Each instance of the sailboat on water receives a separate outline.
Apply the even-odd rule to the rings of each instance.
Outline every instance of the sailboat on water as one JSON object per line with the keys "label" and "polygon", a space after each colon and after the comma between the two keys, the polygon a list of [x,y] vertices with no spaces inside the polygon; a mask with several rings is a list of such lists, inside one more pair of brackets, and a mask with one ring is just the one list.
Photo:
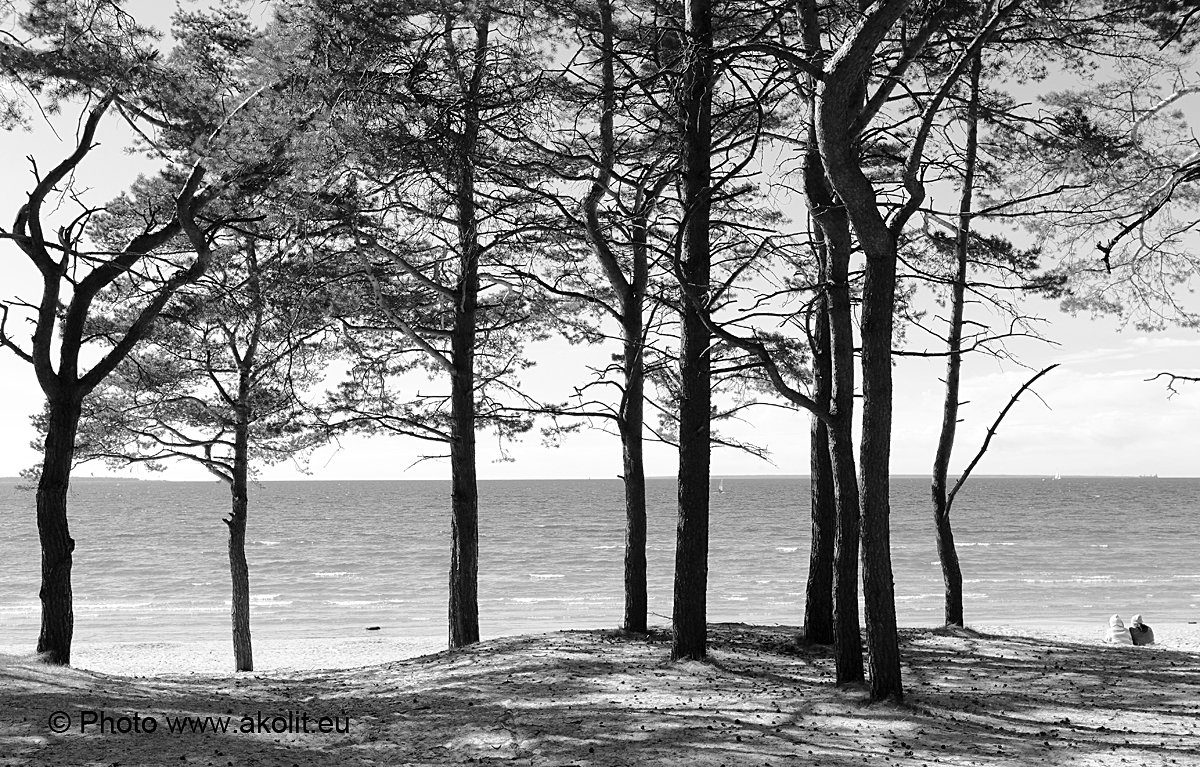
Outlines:
{"label": "sailboat on water", "polygon": [[724,484],[723,477],[719,482],[717,490],[718,490],[718,493],[723,493],[725,492],[724,488]]}

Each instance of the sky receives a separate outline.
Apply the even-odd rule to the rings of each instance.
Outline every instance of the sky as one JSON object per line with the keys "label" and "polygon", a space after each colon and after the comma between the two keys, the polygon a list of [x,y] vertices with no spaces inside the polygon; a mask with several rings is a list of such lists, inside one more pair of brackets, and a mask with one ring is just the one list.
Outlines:
{"label": "sky", "polygon": [[[1034,310],[1047,319],[1044,334],[1057,343],[1015,342],[1009,347],[1024,366],[980,356],[967,357],[964,367],[960,432],[951,471],[960,470],[973,456],[1000,409],[1035,369],[1060,363],[1009,412],[977,474],[1200,476],[1200,384],[1182,386],[1173,396],[1162,381],[1147,381],[1163,371],[1200,375],[1200,333],[1178,329],[1152,333],[1119,327],[1114,319],[1064,316],[1052,303],[1042,302]],[[543,444],[536,431],[519,442],[499,446],[492,435],[480,434],[480,479],[549,478],[611,478],[621,474],[621,447],[616,435],[586,429],[554,446]],[[286,463],[262,471],[261,479],[445,479],[450,475],[447,460],[419,460],[430,451],[428,443],[385,437],[349,437],[314,454],[306,468]],[[896,361],[892,472],[896,474],[928,474],[941,422],[943,359],[902,358]],[[772,407],[748,413],[743,422],[720,427],[731,436],[769,447],[770,462],[734,450],[717,448],[712,461],[713,477],[753,474],[805,474],[808,467],[808,415]],[[28,417],[40,409],[42,398],[31,367],[7,350],[0,349],[0,476],[12,476],[36,463],[39,455],[27,445],[35,436]],[[0,219],[8,229],[30,184],[26,155],[33,155],[44,169],[71,150],[77,115],[65,114],[53,120],[58,137],[35,115],[29,132],[0,133],[0,156],[9,170],[9,182],[0,187]],[[587,349],[553,339],[534,347],[539,366],[524,375],[530,392],[561,400],[589,361],[605,360],[616,348]],[[77,181],[91,189],[88,200],[102,202],[131,180],[139,164],[119,151],[128,137],[109,119],[100,132],[102,147],[82,167]],[[36,298],[40,289],[35,271],[13,244],[0,241],[0,295]],[[647,448],[646,471],[650,476],[670,476],[676,472],[676,455],[669,446],[653,444]],[[153,477],[177,480],[210,478],[194,466],[177,466]],[[75,476],[111,474],[102,465],[83,465]]]}

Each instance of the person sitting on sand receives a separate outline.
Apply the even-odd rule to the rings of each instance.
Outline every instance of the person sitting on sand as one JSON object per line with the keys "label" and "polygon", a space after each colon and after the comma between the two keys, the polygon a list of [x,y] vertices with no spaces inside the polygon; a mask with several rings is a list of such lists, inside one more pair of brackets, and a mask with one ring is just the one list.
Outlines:
{"label": "person sitting on sand", "polygon": [[1115,614],[1110,617],[1108,630],[1106,635],[1104,641],[1111,644],[1132,645],[1134,644],[1133,638],[1124,625],[1122,620],[1118,614]]}
{"label": "person sitting on sand", "polygon": [[1133,645],[1139,646],[1154,644],[1154,634],[1152,628],[1142,622],[1141,614],[1133,616],[1129,630]]}

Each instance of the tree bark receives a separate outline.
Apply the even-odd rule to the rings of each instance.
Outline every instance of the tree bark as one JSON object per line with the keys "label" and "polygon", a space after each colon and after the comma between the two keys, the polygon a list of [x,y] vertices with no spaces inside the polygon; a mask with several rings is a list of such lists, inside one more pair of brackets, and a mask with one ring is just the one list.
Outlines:
{"label": "tree bark", "polygon": [[860,442],[859,469],[863,585],[872,699],[903,699],[890,553],[889,473],[892,406],[891,354],[897,250],[895,237],[880,212],[874,187],[862,170],[855,124],[864,107],[861,98],[846,98],[859,90],[879,45],[910,5],[910,0],[882,0],[868,7],[854,32],[831,59],[816,95],[816,132],[821,158],[831,186],[844,207],[866,258],[861,327],[863,399],[862,437]]}
{"label": "tree bark", "polygon": [[228,549],[232,591],[231,608],[232,636],[236,671],[253,671],[253,658],[250,625],[250,591],[248,569],[245,547],[248,510],[248,433],[248,404],[244,401],[238,404],[236,418],[233,471],[231,485],[232,506],[230,516],[226,521],[229,531]]}
{"label": "tree bark", "polygon": [[595,0],[600,24],[601,101],[599,163],[584,205],[586,231],[597,259],[618,299],[623,343],[623,395],[616,421],[622,442],[626,519],[624,566],[625,605],[622,626],[626,631],[645,633],[647,628],[646,495],[643,460],[644,382],[643,304],[647,282],[647,220],[657,195],[639,192],[638,204],[631,222],[631,242],[632,274],[627,277],[606,236],[599,210],[600,201],[609,193],[617,157],[617,144],[614,127],[617,98],[615,67],[615,38],[614,9],[611,0]]}
{"label": "tree bark", "polygon": [[41,603],[41,625],[36,651],[45,662],[55,665],[70,665],[74,615],[71,575],[75,543],[70,535],[67,512],[69,483],[81,406],[79,397],[68,394],[48,398],[48,422],[42,468],[36,495],[37,519],[42,556],[40,599]]}
{"label": "tree bark", "polygon": [[635,307],[626,306],[623,312],[625,390],[619,422],[623,451],[623,472],[626,503],[626,521],[624,571],[625,603],[623,627],[628,632],[646,633],[648,612],[646,543],[647,539],[646,486],[644,471],[642,434],[644,418],[644,369],[640,303]]}
{"label": "tree bark", "polygon": [[476,468],[476,418],[474,352],[476,339],[480,249],[475,192],[475,159],[480,122],[480,91],[485,69],[490,23],[487,7],[477,10],[472,76],[464,94],[463,128],[457,147],[454,183],[460,276],[451,345],[452,382],[451,387],[452,552],[449,579],[449,643],[453,649],[479,642],[478,593],[478,498]]}
{"label": "tree bark", "polygon": [[892,405],[891,350],[895,259],[894,252],[874,259],[865,283],[862,327],[863,403],[862,439],[860,445],[860,473],[862,529],[863,587],[872,698],[901,700],[903,696],[890,550],[890,452]]}
{"label": "tree bark", "polygon": [[713,37],[710,0],[686,0],[684,31],[687,39],[680,95],[681,152],[684,216],[680,275],[698,301],[683,300],[680,358],[681,397],[679,431],[678,517],[674,587],[672,659],[700,659],[706,656],[706,605],[709,523],[711,367],[709,355],[710,338],[705,319],[710,267],[712,47]]}
{"label": "tree bark", "polygon": [[852,250],[849,221],[845,209],[831,194],[822,159],[816,148],[815,125],[810,131],[808,152],[804,166],[806,196],[814,219],[820,229],[824,266],[822,271],[827,316],[829,381],[827,403],[830,418],[825,428],[835,516],[833,551],[833,639],[835,646],[836,684],[863,682],[864,674],[858,600],[858,568],[860,529],[859,493],[852,438],[855,379],[854,333],[849,269]]}
{"label": "tree bark", "polygon": [[452,547],[449,583],[449,607],[450,647],[457,648],[477,642],[479,638],[477,585],[478,555],[478,500],[476,475],[475,412],[473,357],[475,329],[475,295],[477,291],[477,269],[473,266],[468,269],[468,281],[476,283],[474,290],[464,287],[464,301],[456,319],[452,348],[453,375],[451,405],[452,535]]}
{"label": "tree bark", "polygon": [[[808,77],[810,117],[804,171],[804,188],[811,214],[820,231],[823,262],[820,276],[824,283],[828,335],[829,388],[827,402],[829,418],[825,428],[830,471],[832,476],[835,523],[833,550],[833,639],[835,647],[836,684],[860,683],[865,677],[858,607],[858,570],[860,518],[857,472],[854,461],[852,433],[855,379],[854,330],[849,273],[852,248],[849,217],[841,200],[835,198],[826,167],[819,134],[823,93],[816,78]],[[805,53],[814,64],[823,65],[827,57],[822,45],[821,25],[816,1],[804,0],[798,4]],[[862,78],[849,77],[840,86],[838,97],[842,105],[863,103]]]}
{"label": "tree bark", "polygon": [[961,568],[955,545],[950,516],[952,499],[948,494],[948,471],[955,440],[959,409],[962,343],[973,192],[978,147],[979,85],[981,74],[981,57],[977,54],[971,62],[970,89],[966,120],[967,133],[964,154],[964,175],[955,245],[955,276],[952,284],[942,425],[933,467],[931,487],[938,554],[942,569],[945,593],[945,624],[964,626],[964,612]]}
{"label": "tree bark", "polygon": [[[804,637],[807,642],[819,644],[832,644],[834,640],[833,617],[833,569],[837,519],[828,429],[823,420],[814,414],[810,421],[810,495],[811,539],[804,619]],[[823,293],[817,300],[813,345],[813,399],[823,407],[828,407],[831,390],[830,337],[827,298]]]}
{"label": "tree bark", "polygon": [[859,616],[858,565],[860,542],[860,503],[852,433],[855,384],[853,322],[849,280],[850,241],[848,224],[840,208],[832,207],[824,212],[830,265],[828,287],[831,342],[831,392],[830,419],[827,430],[837,524],[835,533],[833,587],[834,592],[835,678],[838,685],[864,681],[864,665]]}

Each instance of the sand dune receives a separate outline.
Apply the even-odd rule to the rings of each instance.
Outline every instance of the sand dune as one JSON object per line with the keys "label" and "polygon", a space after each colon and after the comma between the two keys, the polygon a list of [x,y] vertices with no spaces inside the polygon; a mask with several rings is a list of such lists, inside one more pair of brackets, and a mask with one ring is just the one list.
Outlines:
{"label": "sand dune", "polygon": [[[613,765],[951,764],[956,765],[1193,765],[1200,764],[1200,661],[1196,626],[1155,627],[1164,641],[1151,648],[1111,648],[1085,637],[906,629],[903,634],[907,699],[903,704],[869,704],[862,688],[835,688],[828,649],[796,646],[789,628],[713,625],[711,662],[669,663],[665,633],[638,639],[601,631],[577,631],[490,640],[472,648],[352,669],[123,677],[85,670],[48,668],[26,657],[0,655],[0,765],[428,765],[458,764]],[[183,728],[227,722],[227,732],[168,732],[184,716],[199,717]],[[52,734],[50,717],[57,711],[66,731]],[[102,710],[108,719],[104,733],[96,722]]]}

